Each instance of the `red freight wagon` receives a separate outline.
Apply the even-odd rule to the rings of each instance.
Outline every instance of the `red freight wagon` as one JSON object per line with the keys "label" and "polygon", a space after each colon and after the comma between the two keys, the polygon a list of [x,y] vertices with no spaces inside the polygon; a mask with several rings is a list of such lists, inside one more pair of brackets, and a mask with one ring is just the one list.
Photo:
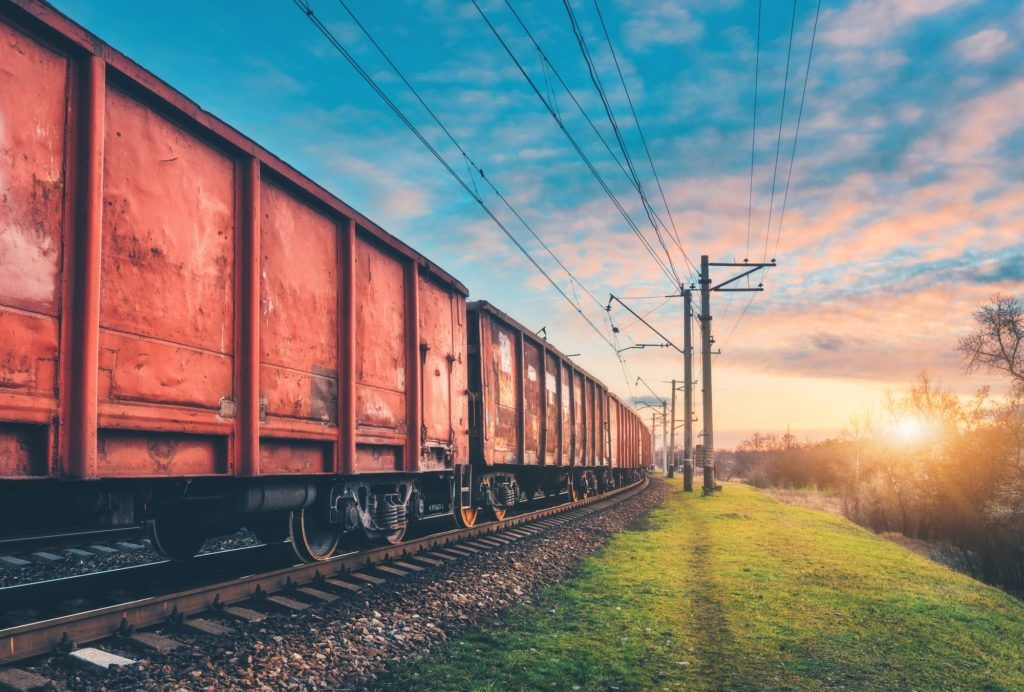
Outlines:
{"label": "red freight wagon", "polygon": [[619,428],[640,419],[616,399],[601,382],[587,373],[538,335],[484,300],[468,304],[470,419],[470,467],[460,470],[462,494],[460,516],[465,524],[473,524],[482,508],[500,517],[519,501],[531,500],[539,489],[549,496],[566,490],[574,499],[607,490],[626,480],[623,469],[639,468],[641,460],[625,445],[620,449],[615,446],[626,438]]}
{"label": "red freight wagon", "polygon": [[326,559],[349,534],[398,540],[410,519],[453,512],[452,469],[468,459],[465,289],[459,282],[308,179],[46,5],[25,0],[0,6],[0,338],[0,531],[18,534],[42,529],[146,523],[157,545],[171,557],[192,555],[208,534],[242,522],[268,538],[292,538],[301,557]]}

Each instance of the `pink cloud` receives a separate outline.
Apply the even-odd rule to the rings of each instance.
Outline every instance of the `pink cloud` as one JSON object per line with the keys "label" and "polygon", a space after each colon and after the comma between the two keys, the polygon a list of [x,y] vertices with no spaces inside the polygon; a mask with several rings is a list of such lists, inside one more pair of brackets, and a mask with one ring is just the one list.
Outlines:
{"label": "pink cloud", "polygon": [[858,0],[846,8],[829,13],[823,19],[822,37],[825,42],[839,46],[855,47],[875,45],[901,30],[910,23],[925,17],[969,4],[973,0]]}
{"label": "pink cloud", "polygon": [[989,62],[1009,51],[1013,47],[1006,32],[1000,29],[985,29],[958,41],[954,45],[954,49],[961,58],[970,62],[983,63]]}

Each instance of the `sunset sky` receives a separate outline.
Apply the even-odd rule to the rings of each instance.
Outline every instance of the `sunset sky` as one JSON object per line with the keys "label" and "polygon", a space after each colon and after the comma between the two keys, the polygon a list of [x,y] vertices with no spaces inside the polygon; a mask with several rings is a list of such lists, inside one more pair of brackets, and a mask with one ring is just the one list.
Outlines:
{"label": "sunset sky", "polygon": [[[756,0],[598,0],[682,242],[693,262],[705,253],[718,260],[763,259],[777,147],[780,152],[767,257],[774,257],[777,233],[779,267],[767,273],[763,294],[714,295],[715,332],[722,355],[715,358],[716,422],[720,446],[731,446],[751,432],[790,429],[801,437],[833,434],[889,390],[900,390],[923,369],[965,396],[997,376],[962,376],[953,347],[977,304],[996,292],[1024,293],[1024,3],[951,0],[823,1],[784,218],[779,222],[817,2],[797,0],[781,144],[778,139],[793,5],[765,0],[762,17],[752,221],[747,242],[758,5]],[[120,0],[56,0],[57,7],[208,109],[286,160],[461,279],[475,298],[485,298],[535,329],[546,325],[549,340],[623,396],[649,394],[626,378],[613,351],[549,285],[290,1],[143,3]],[[604,303],[610,292],[626,296],[663,295],[673,290],[471,3],[435,0],[379,2],[350,0],[350,6],[471,156],[568,268]],[[502,0],[480,4],[543,93],[552,94],[564,122],[650,243],[658,245],[637,194],[551,74]],[[510,0],[607,141],[615,140],[561,1]],[[334,0],[311,0],[316,13],[463,177],[471,177],[466,163]],[[663,218],[668,219],[591,0],[574,0],[572,6],[641,179]],[[607,319],[477,178],[485,201],[593,321],[604,329]],[[625,352],[629,380],[639,375],[666,396],[670,377],[682,378],[682,357],[664,349]],[[631,301],[673,339],[682,342],[681,301]],[[610,313],[622,346],[659,341],[619,308]],[[684,281],[692,274],[677,247],[668,247]]]}

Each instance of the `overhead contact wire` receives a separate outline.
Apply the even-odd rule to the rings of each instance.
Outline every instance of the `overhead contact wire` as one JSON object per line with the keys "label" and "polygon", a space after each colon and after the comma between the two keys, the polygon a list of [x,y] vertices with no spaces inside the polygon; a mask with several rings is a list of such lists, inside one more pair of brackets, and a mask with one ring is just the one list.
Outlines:
{"label": "overhead contact wire", "polygon": [[645,136],[641,125],[612,42],[597,0],[594,0],[594,6],[616,68],[625,95],[652,172],[667,214],[671,224],[676,244],[692,271],[696,271],[696,267],[682,246],[679,233],[658,174]]}
{"label": "overhead contact wire", "polygon": [[592,293],[554,253],[528,222],[524,218],[469,155],[436,113],[426,102],[405,75],[362,23],[344,0],[337,0],[342,7],[421,105],[464,158],[471,170],[476,172],[492,191],[516,217],[547,253],[566,273],[598,306],[603,308],[604,304]]}
{"label": "overhead contact wire", "polygon": [[748,216],[745,257],[749,257],[752,222],[753,183],[754,173],[758,97],[760,45],[762,18],[762,0],[758,0],[755,69],[755,76],[753,100],[753,117],[751,143],[750,172],[748,198]]}
{"label": "overhead contact wire", "polygon": [[[544,59],[544,62],[569,96],[595,135],[631,185],[641,194],[639,186],[594,122],[544,51],[539,43],[509,0],[505,0],[505,4],[524,32]],[[674,237],[674,241],[693,271],[697,271],[678,239]],[[654,210],[655,219],[666,229],[665,223]],[[561,125],[560,118],[555,119]]]}
{"label": "overhead contact wire", "polygon": [[766,228],[763,261],[767,261],[767,252],[771,228],[779,158],[781,149],[781,143],[785,109],[791,60],[797,3],[793,0],[789,40],[780,114],[777,143],[772,183],[768,222]]}
{"label": "overhead contact wire", "polygon": [[657,239],[667,259],[676,285],[680,283],[671,255],[658,227],[653,214],[653,208],[645,191],[639,177],[609,101],[606,92],[582,31],[577,21],[569,0],[563,0],[563,4],[567,12],[572,29],[584,60],[587,66],[590,78],[598,94],[618,144],[631,174],[646,214],[654,230]]}
{"label": "overhead contact wire", "polygon": [[645,238],[601,175],[560,119],[506,42],[476,0],[471,0],[474,6],[498,41],[526,80],[536,95],[565,134],[575,150],[639,240],[675,288],[676,284],[675,278],[669,269],[659,257],[647,239]]}
{"label": "overhead contact wire", "polygon": [[293,0],[294,4],[300,9],[328,41],[349,63],[364,80],[384,101],[395,114],[471,197],[476,201],[485,212],[538,271],[590,326],[604,342],[614,349],[615,345],[602,333],[585,313],[569,297],[520,242],[496,216],[483,200],[474,192],[472,188],[448,163],[435,148],[387,95],[319,18],[305,0]]}

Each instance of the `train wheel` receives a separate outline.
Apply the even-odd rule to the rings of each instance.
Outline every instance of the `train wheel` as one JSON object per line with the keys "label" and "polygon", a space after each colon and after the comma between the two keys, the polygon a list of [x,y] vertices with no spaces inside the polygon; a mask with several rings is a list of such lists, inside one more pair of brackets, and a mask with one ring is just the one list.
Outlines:
{"label": "train wheel", "polygon": [[502,509],[492,508],[492,512],[496,521],[503,521],[507,513],[507,509]]}
{"label": "train wheel", "polygon": [[457,510],[455,514],[455,522],[458,527],[463,528],[472,528],[476,523],[479,516],[479,509],[472,507],[462,507]]}
{"label": "train wheel", "polygon": [[316,512],[307,507],[290,513],[289,524],[289,531],[293,550],[300,559],[306,562],[313,562],[327,560],[334,554],[340,542],[340,532],[338,528],[327,523],[316,516]]}
{"label": "train wheel", "polygon": [[146,531],[155,549],[169,560],[176,561],[187,561],[194,557],[202,548],[206,538],[204,533],[199,527],[179,521],[173,521],[165,519],[158,519],[146,521]]}

